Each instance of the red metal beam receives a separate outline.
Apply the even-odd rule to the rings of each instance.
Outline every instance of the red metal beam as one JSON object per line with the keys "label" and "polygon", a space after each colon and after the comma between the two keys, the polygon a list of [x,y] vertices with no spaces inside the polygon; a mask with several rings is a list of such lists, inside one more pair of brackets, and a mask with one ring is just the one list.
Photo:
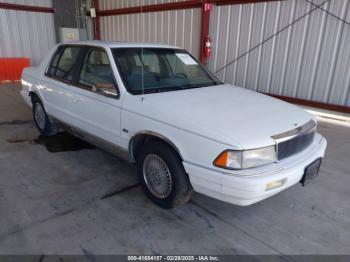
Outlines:
{"label": "red metal beam", "polygon": [[220,5],[248,4],[251,3],[263,2],[276,1],[283,1],[281,0],[186,0],[188,1],[174,2],[162,4],[157,4],[140,6],[125,8],[105,10],[102,10],[97,13],[100,16],[111,16],[116,15],[135,14],[143,12],[144,13],[155,12],[166,11],[186,9],[198,8],[202,7],[204,3]]}
{"label": "red metal beam", "polygon": [[100,25],[99,4],[99,0],[93,0],[93,7],[94,7],[96,12],[96,16],[93,20],[94,30],[94,38],[95,40],[99,40],[101,39],[100,30]]}
{"label": "red metal beam", "polygon": [[120,15],[131,14],[142,13],[156,12],[165,11],[175,10],[186,9],[199,8],[202,6],[203,2],[202,0],[187,0],[189,1],[176,2],[161,4],[157,4],[140,6],[125,8],[118,9],[104,10],[98,12],[97,14],[100,16],[107,16]]}
{"label": "red metal beam", "polygon": [[243,4],[247,4],[263,2],[281,1],[285,1],[283,0],[208,0],[210,3],[218,5],[218,6],[223,5],[232,5]]}
{"label": "red metal beam", "polygon": [[350,113],[350,107],[338,105],[330,104],[319,102],[307,100],[296,98],[284,96],[270,94],[264,93],[267,95],[283,100],[287,102],[304,106],[313,107],[317,108],[322,109],[340,112],[345,113]]}
{"label": "red metal beam", "polygon": [[21,11],[37,12],[48,13],[53,13],[55,9],[47,7],[43,7],[27,5],[23,5],[8,3],[0,3],[0,9],[5,9]]}

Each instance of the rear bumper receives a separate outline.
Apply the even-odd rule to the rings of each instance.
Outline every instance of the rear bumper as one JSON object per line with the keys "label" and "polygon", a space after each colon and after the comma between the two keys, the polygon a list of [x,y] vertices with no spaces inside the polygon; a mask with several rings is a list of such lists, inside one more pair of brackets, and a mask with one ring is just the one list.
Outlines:
{"label": "rear bumper", "polygon": [[[318,134],[316,134],[314,141],[306,150],[296,155],[275,164],[271,164],[270,170],[266,171],[266,167],[262,170],[258,168],[251,169],[251,174],[241,175],[237,173],[227,173],[226,170],[212,169],[205,168],[200,166],[184,162],[184,166],[186,171],[189,176],[192,185],[195,191],[214,198],[230,203],[242,206],[246,206],[260,201],[276,194],[299,182],[303,176],[305,167],[317,159],[324,156],[327,143],[325,138]],[[277,188],[266,191],[267,184],[272,182],[284,180],[284,184]]]}

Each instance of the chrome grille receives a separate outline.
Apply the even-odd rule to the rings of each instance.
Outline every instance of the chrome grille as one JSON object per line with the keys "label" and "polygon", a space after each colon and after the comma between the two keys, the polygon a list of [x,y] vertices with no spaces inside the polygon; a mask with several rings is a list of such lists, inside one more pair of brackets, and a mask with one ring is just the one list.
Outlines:
{"label": "chrome grille", "polygon": [[276,141],[277,145],[277,156],[278,160],[281,160],[291,156],[300,152],[307,148],[313,141],[315,135],[316,129],[316,125],[315,121],[311,120],[302,126],[284,133],[277,135],[273,137]]}

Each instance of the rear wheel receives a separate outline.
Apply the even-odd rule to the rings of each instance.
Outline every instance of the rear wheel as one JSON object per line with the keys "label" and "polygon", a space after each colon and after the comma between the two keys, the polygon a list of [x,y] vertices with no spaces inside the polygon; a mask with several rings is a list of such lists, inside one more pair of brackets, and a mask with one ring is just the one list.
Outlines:
{"label": "rear wheel", "polygon": [[171,147],[160,141],[154,140],[149,142],[142,148],[137,157],[137,166],[139,177],[142,183],[144,191],[151,201],[163,208],[169,209],[187,202],[190,198],[192,194],[192,188],[188,176],[185,171],[180,157],[178,155]]}
{"label": "rear wheel", "polygon": [[40,134],[44,136],[51,136],[57,134],[57,130],[56,126],[52,123],[51,122],[47,115],[44,107],[41,101],[38,97],[34,95],[32,98],[32,102],[33,106],[32,105],[33,118],[38,130],[39,130]]}

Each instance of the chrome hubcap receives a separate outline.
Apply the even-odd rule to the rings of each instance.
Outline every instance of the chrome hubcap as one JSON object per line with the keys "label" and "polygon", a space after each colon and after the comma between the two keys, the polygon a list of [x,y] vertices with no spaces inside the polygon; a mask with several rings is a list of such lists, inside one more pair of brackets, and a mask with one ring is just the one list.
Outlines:
{"label": "chrome hubcap", "polygon": [[40,103],[36,103],[35,105],[34,112],[36,114],[34,114],[36,122],[40,129],[44,129],[45,128],[45,124],[46,118],[45,112],[41,104]]}
{"label": "chrome hubcap", "polygon": [[153,195],[159,198],[165,198],[170,195],[172,188],[172,180],[170,171],[166,163],[159,156],[152,154],[147,155],[143,163],[143,176],[147,187]]}

